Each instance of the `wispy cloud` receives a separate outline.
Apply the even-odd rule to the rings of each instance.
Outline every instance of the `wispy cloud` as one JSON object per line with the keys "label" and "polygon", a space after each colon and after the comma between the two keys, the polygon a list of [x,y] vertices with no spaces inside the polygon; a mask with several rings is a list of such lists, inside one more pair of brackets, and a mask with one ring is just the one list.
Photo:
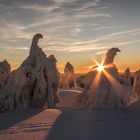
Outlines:
{"label": "wispy cloud", "polygon": [[[112,33],[101,37],[96,38],[96,39],[84,41],[76,41],[72,43],[65,42],[65,41],[60,42],[58,41],[54,42],[56,41],[52,41],[49,43],[48,41],[48,43],[46,42],[48,46],[49,47],[45,49],[47,50],[60,51],[79,52],[84,52],[93,50],[100,51],[95,54],[100,54],[106,50],[106,49],[116,46],[114,47],[118,46],[119,47],[124,46],[130,44],[134,44],[132,43],[138,42],[140,41],[139,39],[131,40],[132,41],[120,41],[120,38],[123,37],[123,38],[126,37],[126,40],[127,40],[128,35],[133,36],[135,32],[140,32],[139,28],[137,29],[133,29],[125,31],[117,32]],[[113,38],[119,38],[119,41],[116,39],[116,41],[111,41]],[[54,43],[51,43],[52,42]]]}
{"label": "wispy cloud", "polygon": [[[121,15],[128,12],[121,13],[118,9],[115,9],[114,1],[94,0],[38,0],[28,0],[23,1],[15,0],[10,1],[6,0],[1,0],[0,7],[0,42],[1,40],[0,47],[2,51],[13,52],[13,51],[18,52],[18,51],[22,52],[27,53],[30,46],[31,39],[34,34],[38,32],[42,33],[44,35],[44,39],[40,41],[40,45],[47,53],[52,52],[56,54],[63,53],[74,53],[86,52],[86,54],[93,52],[94,54],[99,55],[105,52],[108,48],[113,47],[120,47],[129,46],[134,44],[138,47],[140,41],[139,37],[140,33],[140,28],[138,24],[138,18],[132,22],[131,18],[127,16],[123,16]],[[119,0],[116,3],[119,1],[122,5],[124,3]],[[121,4],[119,10],[124,10],[126,9],[121,9]],[[131,13],[137,13],[132,11]],[[125,17],[126,21],[123,19]],[[6,58],[6,52],[5,55]]]}
{"label": "wispy cloud", "polygon": [[96,52],[96,55],[99,55],[107,53],[106,52],[106,50],[102,51],[100,51]]}
{"label": "wispy cloud", "polygon": [[136,29],[127,30],[118,32],[111,33],[107,35],[101,37],[95,40],[95,42],[97,42],[105,40],[110,39],[114,37],[122,36],[122,35],[124,36],[129,35],[133,35],[133,33],[135,33],[140,32],[140,28],[136,28]]}
{"label": "wispy cloud", "polygon": [[58,4],[67,3],[74,3],[78,1],[79,0],[69,0],[71,1],[67,0],[53,0],[54,2]]}
{"label": "wispy cloud", "polygon": [[81,31],[81,29],[79,28],[74,28],[72,32],[73,37],[74,36],[78,36]]}
{"label": "wispy cloud", "polygon": [[[87,1],[73,0],[69,1],[65,0],[52,0],[54,1],[47,0],[47,3],[42,0],[40,2],[36,1],[34,3],[32,2],[20,2],[16,0],[12,0],[14,1],[10,3],[5,2],[4,0],[0,7],[2,9],[0,10],[2,13],[6,13],[0,18],[5,20],[4,23],[6,26],[1,24],[1,29],[5,30],[6,29],[8,29],[4,32],[11,32],[15,31],[17,33],[13,33],[15,37],[20,38],[25,38],[26,39],[31,38],[25,34],[29,34],[36,28],[40,28],[38,29],[40,32],[45,25],[47,30],[50,30],[49,25],[54,26],[50,28],[60,29],[62,29],[62,26],[66,26],[66,24],[68,29],[70,25],[76,26],[74,27],[76,30],[75,31],[72,27],[71,29],[72,35],[77,32],[77,22],[78,24],[82,21],[78,21],[78,18],[82,18],[82,19],[94,17],[99,17],[103,16],[108,17],[111,15],[102,10],[103,11],[99,11],[90,8],[94,7],[95,8],[101,7],[99,5],[100,0]],[[10,36],[2,31],[1,30],[1,35],[5,38],[10,39]],[[73,19],[76,22],[72,22]],[[61,25],[61,27],[56,27],[60,25]],[[8,10],[7,11],[7,12],[4,11]],[[30,18],[27,17],[29,16]]]}
{"label": "wispy cloud", "polygon": [[4,45],[0,47],[2,48],[1,49],[8,51],[29,51],[29,47],[21,46],[15,46],[17,47],[13,46],[15,47],[10,46],[6,46]]}

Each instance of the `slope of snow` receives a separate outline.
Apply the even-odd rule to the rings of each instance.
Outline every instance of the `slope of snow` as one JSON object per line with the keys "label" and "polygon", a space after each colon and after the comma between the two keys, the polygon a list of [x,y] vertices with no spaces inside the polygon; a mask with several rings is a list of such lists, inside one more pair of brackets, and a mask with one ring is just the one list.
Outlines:
{"label": "slope of snow", "polygon": [[140,140],[140,135],[139,131],[140,127],[140,123],[135,119],[133,119],[133,115],[132,111],[128,111],[124,109],[122,110],[105,110],[92,111],[76,110],[72,109],[73,105],[72,103],[80,92],[75,90],[61,90],[60,93],[60,104],[58,104],[58,109],[53,109],[33,110],[29,110],[17,112],[9,112],[0,114],[0,140],[95,140]]}

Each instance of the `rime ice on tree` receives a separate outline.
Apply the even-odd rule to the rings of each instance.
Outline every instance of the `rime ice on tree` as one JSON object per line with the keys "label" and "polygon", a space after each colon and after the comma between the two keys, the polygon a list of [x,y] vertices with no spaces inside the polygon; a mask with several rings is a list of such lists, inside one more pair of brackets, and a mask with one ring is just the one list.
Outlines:
{"label": "rime ice on tree", "polygon": [[134,79],[133,90],[133,94],[137,97],[135,98],[140,99],[140,70],[138,70],[135,74]]}
{"label": "rime ice on tree", "polygon": [[1,111],[18,109],[27,108],[36,108],[46,106],[49,108],[55,107],[55,105],[58,100],[57,94],[57,90],[59,85],[59,74],[56,67],[56,62],[54,62],[55,57],[50,56],[49,59],[38,45],[39,39],[44,37],[40,34],[36,34],[33,38],[31,45],[29,56],[27,58],[21,65],[18,69],[8,74],[7,78],[4,80],[0,89],[0,109]]}
{"label": "rime ice on tree", "polygon": [[4,82],[10,72],[11,71],[11,67],[9,63],[8,64],[7,60],[3,60],[5,61],[0,62],[0,87],[2,86],[3,80]]}
{"label": "rime ice on tree", "polygon": [[64,72],[64,80],[63,87],[66,88],[70,88],[75,87],[75,81],[74,72],[74,68],[69,62],[65,65]]}
{"label": "rime ice on tree", "polygon": [[97,86],[96,85],[95,87],[96,83],[95,84],[93,79],[93,86],[89,92],[91,100],[90,102],[93,101],[90,106],[96,109],[105,109],[103,108],[111,109],[118,108],[122,107],[123,103],[123,96],[120,90],[122,89],[116,89],[121,87],[117,86],[119,85],[119,74],[115,64],[113,64],[114,58],[118,51],[119,52],[121,51],[117,48],[113,48],[109,50],[108,50],[106,54],[105,53],[105,57],[103,65],[106,66],[108,65],[109,66],[105,68],[104,72],[101,73],[100,80]]}
{"label": "rime ice on tree", "polygon": [[103,66],[98,65],[93,67],[92,69],[87,75],[85,79],[85,87],[84,94],[79,96],[78,99],[78,101],[82,103],[86,108],[99,109],[114,109],[123,107],[124,104],[126,104],[125,93],[124,89],[120,83],[119,78],[119,74],[115,64],[113,63],[115,56],[120,50],[117,48],[113,48],[109,50],[108,50],[104,57]]}

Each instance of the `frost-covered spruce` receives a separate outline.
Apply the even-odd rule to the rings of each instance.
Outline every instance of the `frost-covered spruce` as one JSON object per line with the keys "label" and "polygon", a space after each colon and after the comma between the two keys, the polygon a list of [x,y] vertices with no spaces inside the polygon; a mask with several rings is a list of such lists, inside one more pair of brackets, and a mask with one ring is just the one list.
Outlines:
{"label": "frost-covered spruce", "polygon": [[137,97],[135,98],[140,99],[140,70],[138,70],[135,74],[134,78],[133,89],[133,94]]}
{"label": "frost-covered spruce", "polygon": [[[97,71],[98,67],[98,66],[93,67],[91,71],[88,74],[85,79],[85,87],[84,94],[78,96],[77,101],[79,101],[79,105],[84,107],[85,108],[90,109],[88,108],[95,109],[117,109],[123,107],[124,104],[126,104],[125,95],[123,88],[120,84],[119,81],[119,75],[118,70],[113,62],[116,54],[121,51],[117,48],[113,48],[109,50],[108,50],[105,56],[103,65],[106,66],[102,72]],[[80,103],[80,102],[83,104],[82,106]]]}
{"label": "frost-covered spruce", "polygon": [[76,83],[74,73],[74,67],[72,65],[72,63],[71,65],[68,61],[66,65],[65,64],[64,73],[64,77],[63,84],[63,88],[72,88],[76,86]]}
{"label": "frost-covered spruce", "polygon": [[50,59],[49,59],[38,45],[39,39],[43,38],[42,34],[37,34],[33,37],[30,50],[29,55],[27,58],[21,65],[18,69],[8,74],[7,78],[4,80],[2,85],[0,89],[0,110],[2,111],[18,109],[35,108],[46,106],[49,108],[55,107],[56,101],[58,101],[57,92],[59,84],[59,75],[56,67]]}

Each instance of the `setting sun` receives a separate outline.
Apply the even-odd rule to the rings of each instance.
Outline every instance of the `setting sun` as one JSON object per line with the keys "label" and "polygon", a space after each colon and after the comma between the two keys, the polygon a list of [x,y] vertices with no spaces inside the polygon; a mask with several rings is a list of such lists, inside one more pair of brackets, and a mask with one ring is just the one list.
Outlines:
{"label": "setting sun", "polygon": [[102,72],[104,70],[104,66],[101,64],[99,64],[97,70],[98,72]]}

